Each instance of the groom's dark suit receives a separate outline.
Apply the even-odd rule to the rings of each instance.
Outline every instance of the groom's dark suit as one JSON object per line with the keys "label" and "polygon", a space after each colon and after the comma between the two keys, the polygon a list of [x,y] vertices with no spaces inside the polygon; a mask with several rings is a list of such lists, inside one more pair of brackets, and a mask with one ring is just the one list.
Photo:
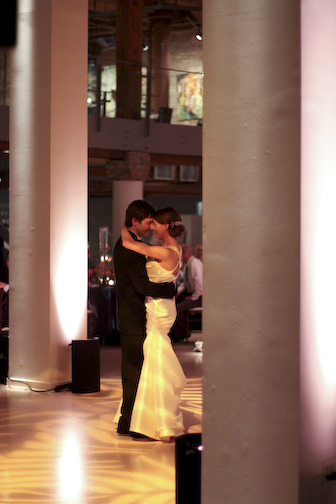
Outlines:
{"label": "groom's dark suit", "polygon": [[[146,319],[145,296],[168,298],[174,297],[176,289],[174,283],[165,283],[159,284],[150,282],[145,268],[146,258],[142,255],[123,247],[121,237],[114,247],[114,263],[116,279],[116,287],[118,327],[121,334],[122,362],[123,400],[118,428],[118,433],[128,433],[133,406],[143,361],[143,344],[146,334]],[[135,235],[131,233],[135,240]]]}

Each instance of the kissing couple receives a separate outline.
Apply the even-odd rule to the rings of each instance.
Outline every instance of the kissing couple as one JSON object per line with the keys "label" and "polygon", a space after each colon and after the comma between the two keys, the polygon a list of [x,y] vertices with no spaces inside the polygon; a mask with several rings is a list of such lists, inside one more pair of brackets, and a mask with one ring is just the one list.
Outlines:
{"label": "kissing couple", "polygon": [[[182,264],[182,249],[175,240],[184,234],[185,230],[179,213],[170,207],[156,211],[149,203],[142,200],[136,200],[129,205],[126,211],[125,225],[114,249],[114,262],[116,281],[117,310],[122,354],[122,377],[123,397],[115,419],[118,424],[117,430],[119,434],[141,437],[168,442],[184,433],[183,417],[179,407],[180,395],[186,384],[186,378],[173,348],[168,334],[176,318],[176,280]],[[154,231],[155,238],[161,241],[161,246],[151,246],[141,241],[141,237],[148,237],[150,230]]]}

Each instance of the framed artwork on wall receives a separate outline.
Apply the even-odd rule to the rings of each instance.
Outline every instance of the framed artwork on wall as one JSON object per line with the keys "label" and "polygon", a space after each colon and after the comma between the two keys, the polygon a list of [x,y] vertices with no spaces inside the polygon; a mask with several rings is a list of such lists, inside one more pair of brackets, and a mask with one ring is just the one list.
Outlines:
{"label": "framed artwork on wall", "polygon": [[177,117],[178,121],[182,121],[194,119],[202,119],[203,107],[203,75],[199,73],[190,73],[188,74],[181,74],[177,75]]}

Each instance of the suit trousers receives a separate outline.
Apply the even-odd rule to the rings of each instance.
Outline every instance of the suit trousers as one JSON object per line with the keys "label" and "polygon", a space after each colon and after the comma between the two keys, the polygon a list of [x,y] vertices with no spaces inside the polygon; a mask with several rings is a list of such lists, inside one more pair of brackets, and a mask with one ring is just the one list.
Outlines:
{"label": "suit trousers", "polygon": [[132,413],[143,362],[143,344],[145,339],[145,335],[127,335],[121,334],[122,364],[122,376],[123,398],[121,409],[121,417],[117,428],[128,432]]}

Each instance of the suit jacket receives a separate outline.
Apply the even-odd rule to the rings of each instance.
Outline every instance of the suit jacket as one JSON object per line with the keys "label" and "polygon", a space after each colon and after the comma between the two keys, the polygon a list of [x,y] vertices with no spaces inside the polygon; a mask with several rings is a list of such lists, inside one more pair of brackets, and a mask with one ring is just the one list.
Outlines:
{"label": "suit jacket", "polygon": [[140,335],[144,336],[146,333],[146,320],[145,297],[147,295],[152,297],[171,298],[175,296],[176,290],[174,283],[153,283],[149,281],[145,265],[147,259],[142,255],[127,249],[122,246],[121,236],[117,242],[114,249],[114,264],[116,279],[116,290],[117,306],[118,328],[121,333],[127,335]]}

